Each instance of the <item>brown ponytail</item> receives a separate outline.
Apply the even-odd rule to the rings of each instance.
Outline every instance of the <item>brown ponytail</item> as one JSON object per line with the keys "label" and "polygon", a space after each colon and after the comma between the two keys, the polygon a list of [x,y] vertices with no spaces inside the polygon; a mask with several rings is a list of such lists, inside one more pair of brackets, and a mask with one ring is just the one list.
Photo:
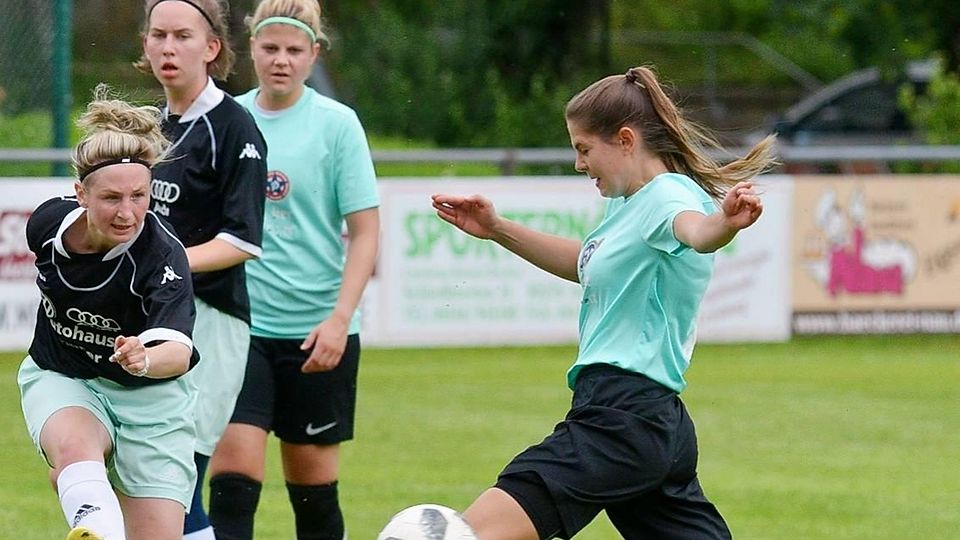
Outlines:
{"label": "brown ponytail", "polygon": [[566,108],[565,117],[588,132],[604,137],[613,137],[621,127],[628,126],[638,130],[647,149],[659,157],[670,171],[685,174],[698,183],[708,194],[717,199],[722,198],[728,188],[738,182],[751,179],[775,166],[777,162],[774,152],[775,137],[769,136],[758,143],[743,157],[723,165],[708,155],[707,148],[722,148],[709,130],[688,120],[663,90],[653,70],[648,67],[632,67],[623,75],[612,75],[593,83],[571,99]]}

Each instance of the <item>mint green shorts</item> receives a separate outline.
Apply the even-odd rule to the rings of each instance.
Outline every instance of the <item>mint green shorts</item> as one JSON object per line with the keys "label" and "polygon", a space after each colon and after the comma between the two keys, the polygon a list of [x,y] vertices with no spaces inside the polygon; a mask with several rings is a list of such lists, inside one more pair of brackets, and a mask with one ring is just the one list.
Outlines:
{"label": "mint green shorts", "polygon": [[249,326],[242,320],[226,314],[212,307],[199,299],[195,299],[197,311],[193,335],[193,343],[200,356],[200,360],[196,367],[183,377],[193,388],[197,394],[195,421],[197,431],[196,452],[207,456],[211,456],[233,413],[236,401],[243,383],[250,339]]}
{"label": "mint green shorts", "polygon": [[80,407],[89,411],[106,427],[113,444],[113,451],[107,462],[108,478],[117,491],[130,497],[172,499],[189,509],[196,477],[193,455],[195,440],[193,416],[194,395],[183,378],[138,388],[125,387],[105,378],[76,379],[51,370],[40,369],[29,356],[21,364],[18,375],[22,409],[30,436],[41,454],[40,435],[45,422],[58,410],[68,407]]}

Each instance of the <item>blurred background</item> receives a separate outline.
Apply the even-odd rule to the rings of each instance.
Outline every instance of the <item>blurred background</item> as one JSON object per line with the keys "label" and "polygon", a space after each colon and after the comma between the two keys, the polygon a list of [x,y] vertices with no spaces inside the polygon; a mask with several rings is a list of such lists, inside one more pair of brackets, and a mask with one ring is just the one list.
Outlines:
{"label": "blurred background", "polygon": [[[357,109],[376,150],[411,148],[556,148],[568,146],[561,110],[567,99],[594,79],[641,64],[654,64],[690,116],[717,130],[724,144],[742,146],[773,130],[781,132],[783,145],[960,144],[960,85],[956,76],[960,54],[960,12],[953,1],[863,0],[828,1],[742,0],[719,2],[708,0],[641,1],[611,0],[499,0],[434,2],[425,0],[343,0],[322,2],[333,43],[317,67],[312,85]],[[90,98],[92,87],[104,80],[137,101],[158,100],[161,91],[153,78],[137,73],[130,64],[139,57],[143,2],[126,0],[0,0],[0,148],[69,147],[71,117]],[[243,19],[253,9],[254,0],[237,0],[230,2],[234,45],[240,57],[235,73],[223,86],[235,94],[254,86]],[[49,164],[14,162],[0,153],[0,175],[49,174]],[[568,162],[546,153],[535,167],[511,172],[569,172]],[[955,154],[932,157],[936,171]],[[818,171],[836,165],[836,158],[818,162]]]}
{"label": "blurred background", "polygon": [[[955,0],[445,0],[331,0],[322,2],[332,40],[309,84],[356,109],[369,135],[381,189],[382,241],[378,268],[363,297],[364,353],[356,441],[345,455],[343,494],[351,538],[371,538],[398,509],[428,500],[462,508],[491,481],[509,456],[537,440],[568,406],[562,375],[574,356],[580,288],[534,269],[489,243],[465,237],[434,216],[427,198],[438,189],[487,194],[505,215],[546,232],[582,239],[603,218],[603,204],[589,181],[575,173],[562,113],[566,100],[592,80],[652,63],[690,117],[712,128],[736,155],[767,133],[778,132],[782,168],[761,178],[765,210],[761,220],[717,254],[716,270],[701,310],[699,342],[685,398],[698,422],[704,483],[740,539],[885,539],[958,537],[960,423],[960,178],[960,11]],[[0,433],[1,480],[0,528],[23,540],[59,538],[65,528],[40,460],[23,430],[14,375],[33,334],[38,304],[34,260],[22,231],[39,202],[72,190],[67,150],[78,138],[71,125],[99,82],[106,82],[134,101],[160,104],[160,85],[131,66],[141,53],[142,0],[0,0]],[[256,537],[267,540],[292,538],[293,528],[274,445]],[[255,0],[230,1],[234,48],[240,61],[224,88],[235,95],[255,85],[243,22]],[[579,536],[588,540],[620,538],[603,518]]]}

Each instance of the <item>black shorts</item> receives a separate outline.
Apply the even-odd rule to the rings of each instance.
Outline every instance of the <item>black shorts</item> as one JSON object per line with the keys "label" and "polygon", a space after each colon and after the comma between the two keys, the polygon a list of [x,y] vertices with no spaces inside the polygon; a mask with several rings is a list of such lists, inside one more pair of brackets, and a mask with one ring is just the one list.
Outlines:
{"label": "black shorts", "polygon": [[696,471],[698,452],[694,426],[677,393],[643,376],[608,365],[584,367],[577,378],[571,409],[565,418],[546,439],[515,457],[499,476],[496,486],[510,494],[523,507],[538,531],[540,538],[571,538],[593,520],[600,511],[605,511],[624,539],[722,539],[731,537],[725,522],[712,503],[707,500],[699,484]]}
{"label": "black shorts", "polygon": [[334,444],[353,439],[360,344],[359,335],[353,334],[348,337],[344,353],[338,366],[331,371],[305,374],[299,370],[310,354],[299,349],[303,340],[251,337],[251,341],[243,386],[237,400],[231,422],[254,425],[275,433],[282,441],[298,444]]}

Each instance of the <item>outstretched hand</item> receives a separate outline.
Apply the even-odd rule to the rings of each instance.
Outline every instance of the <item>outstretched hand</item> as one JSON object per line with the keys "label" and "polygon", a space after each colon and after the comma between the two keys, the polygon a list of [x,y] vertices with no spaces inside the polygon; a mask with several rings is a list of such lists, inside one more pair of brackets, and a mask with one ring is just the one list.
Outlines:
{"label": "outstretched hand", "polygon": [[490,239],[494,237],[500,219],[492,202],[481,195],[464,196],[441,194],[433,194],[432,199],[432,204],[439,217],[467,233],[480,239]]}
{"label": "outstretched hand", "polygon": [[726,193],[721,205],[725,221],[731,228],[738,230],[748,227],[757,221],[763,210],[762,199],[753,191],[753,182],[739,182]]}

